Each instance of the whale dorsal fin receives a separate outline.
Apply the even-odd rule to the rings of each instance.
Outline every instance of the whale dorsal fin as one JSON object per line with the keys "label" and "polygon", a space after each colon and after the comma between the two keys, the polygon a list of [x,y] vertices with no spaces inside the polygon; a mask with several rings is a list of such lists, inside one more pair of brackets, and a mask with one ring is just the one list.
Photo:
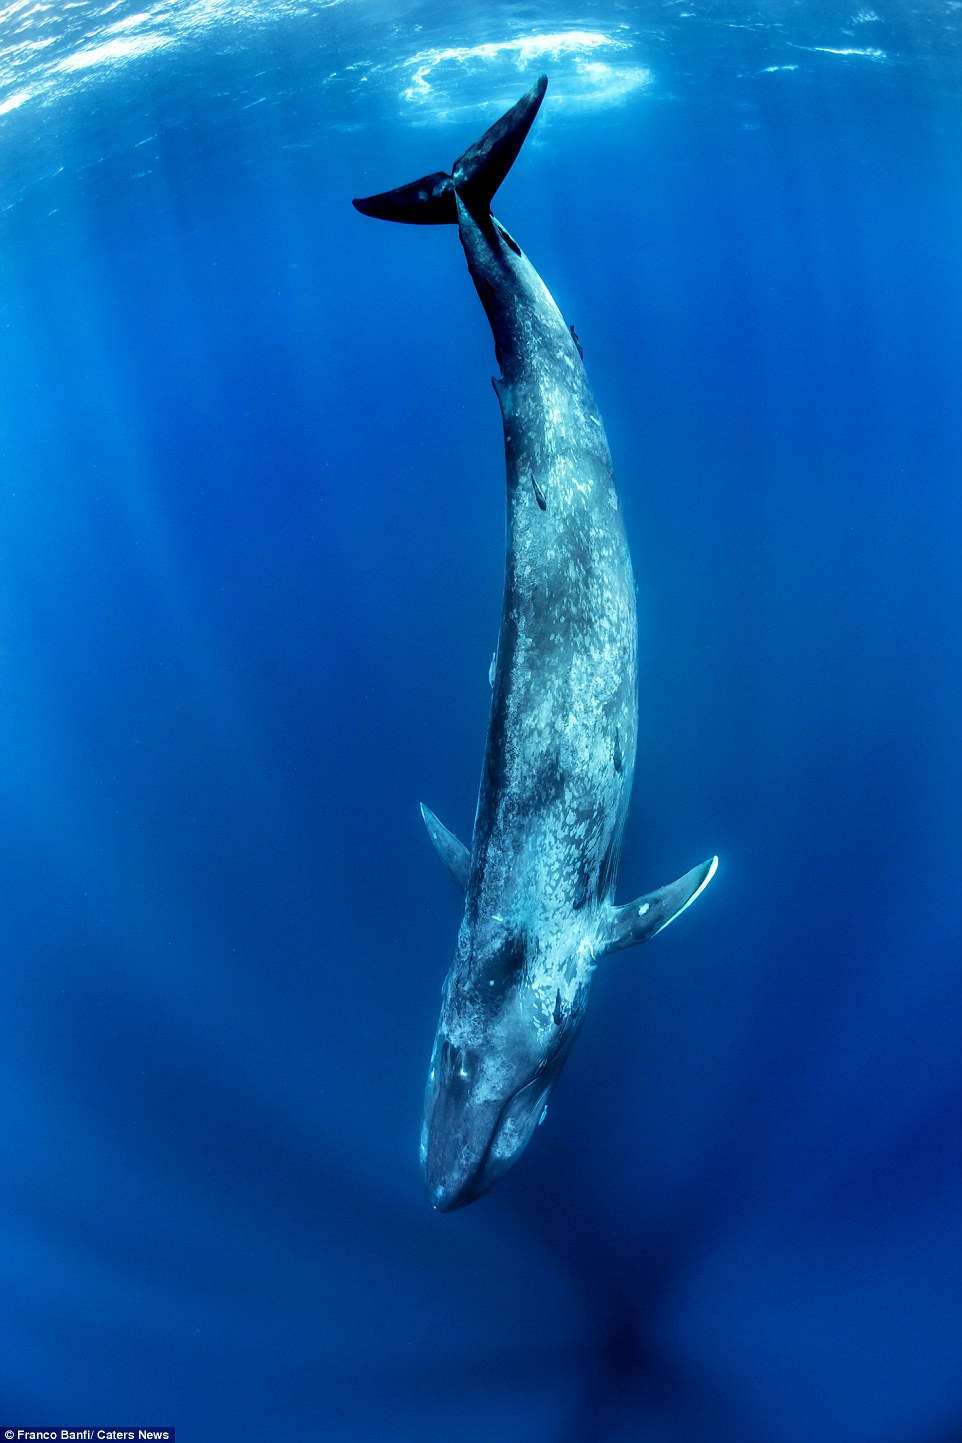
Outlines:
{"label": "whale dorsal fin", "polygon": [[648,940],[662,930],[691,905],[706,887],[717,870],[718,860],[716,856],[695,867],[675,881],[628,904],[612,908],[605,948],[606,952],[616,951]]}
{"label": "whale dorsal fin", "polygon": [[440,822],[436,815],[422,802],[420,810],[430,838],[439,856],[455,881],[462,889],[466,889],[470,866],[470,854],[466,846]]}

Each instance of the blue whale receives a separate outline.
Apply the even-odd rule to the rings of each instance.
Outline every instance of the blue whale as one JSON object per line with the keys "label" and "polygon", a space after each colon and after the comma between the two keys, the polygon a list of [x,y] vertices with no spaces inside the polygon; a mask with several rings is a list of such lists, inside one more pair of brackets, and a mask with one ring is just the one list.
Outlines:
{"label": "blue whale", "polygon": [[421,806],[429,836],[466,897],[455,957],[446,980],[426,1091],[420,1155],[425,1184],[433,1206],[446,1212],[480,1197],[517,1160],[545,1113],[547,1099],[583,1021],[594,967],[604,955],[654,937],[695,900],[717,870],[716,856],[664,887],[621,906],[612,900],[635,760],[638,706],[634,580],[605,432],[585,371],[577,338],[519,244],[490,212],[491,199],[515,159],[545,95],[544,76],[451,169],[353,203],[364,215],[419,224],[457,223],[469,270],[493,333],[500,376],[493,381],[503,417],[507,479],[507,549],[501,627],[491,673],[491,708],[471,849]]}

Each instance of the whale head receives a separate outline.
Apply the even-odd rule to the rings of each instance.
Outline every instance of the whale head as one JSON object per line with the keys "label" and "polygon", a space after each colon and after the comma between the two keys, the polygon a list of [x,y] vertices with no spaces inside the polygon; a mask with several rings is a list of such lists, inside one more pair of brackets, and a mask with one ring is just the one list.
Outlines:
{"label": "whale head", "polygon": [[447,986],[427,1081],[420,1153],[423,1177],[430,1201],[438,1211],[451,1211],[481,1197],[518,1159],[545,1113],[548,1096],[562,1068],[583,1013],[583,1004],[562,1014],[550,997],[517,979],[497,998],[485,994],[483,985],[469,990]]}

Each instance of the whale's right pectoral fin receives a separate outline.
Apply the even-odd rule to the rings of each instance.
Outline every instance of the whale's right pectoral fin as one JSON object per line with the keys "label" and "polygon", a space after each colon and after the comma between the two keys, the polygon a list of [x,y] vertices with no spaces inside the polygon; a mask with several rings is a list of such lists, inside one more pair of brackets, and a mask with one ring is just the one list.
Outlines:
{"label": "whale's right pectoral fin", "polygon": [[467,847],[451,832],[443,825],[432,811],[422,802],[420,810],[430,838],[439,856],[455,881],[464,890],[467,886],[470,864],[470,854]]}
{"label": "whale's right pectoral fin", "polygon": [[610,952],[620,950],[648,940],[662,930],[691,905],[706,887],[717,870],[718,860],[716,856],[694,868],[677,880],[628,904],[612,908],[605,951]]}

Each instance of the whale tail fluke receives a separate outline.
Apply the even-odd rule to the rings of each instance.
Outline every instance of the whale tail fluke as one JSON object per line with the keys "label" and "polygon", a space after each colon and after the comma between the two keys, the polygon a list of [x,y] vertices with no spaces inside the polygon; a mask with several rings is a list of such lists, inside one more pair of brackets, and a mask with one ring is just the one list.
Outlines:
{"label": "whale tail fluke", "polygon": [[392,190],[352,201],[355,208],[365,216],[416,224],[458,224],[458,216],[455,191],[474,216],[483,217],[488,214],[492,198],[513,164],[542,102],[547,86],[547,76],[541,76],[532,89],[494,123],[455,163],[450,174],[437,172]]}

